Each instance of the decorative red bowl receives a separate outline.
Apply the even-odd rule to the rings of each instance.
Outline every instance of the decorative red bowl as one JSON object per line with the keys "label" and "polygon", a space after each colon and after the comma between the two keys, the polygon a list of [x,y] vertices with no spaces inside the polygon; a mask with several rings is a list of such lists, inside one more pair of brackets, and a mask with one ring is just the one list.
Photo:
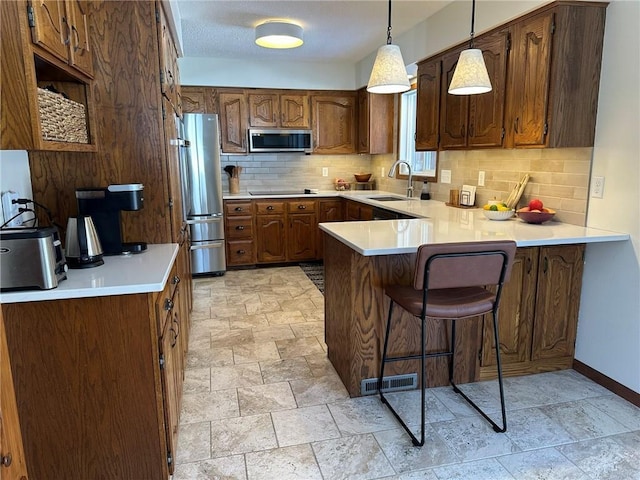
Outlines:
{"label": "decorative red bowl", "polygon": [[524,207],[516,211],[517,216],[527,223],[540,224],[550,220],[554,216],[556,212],[554,210],[546,208],[542,211],[530,211],[528,207]]}
{"label": "decorative red bowl", "polygon": [[372,175],[373,174],[369,173],[367,174],[354,174],[354,176],[357,182],[368,182]]}

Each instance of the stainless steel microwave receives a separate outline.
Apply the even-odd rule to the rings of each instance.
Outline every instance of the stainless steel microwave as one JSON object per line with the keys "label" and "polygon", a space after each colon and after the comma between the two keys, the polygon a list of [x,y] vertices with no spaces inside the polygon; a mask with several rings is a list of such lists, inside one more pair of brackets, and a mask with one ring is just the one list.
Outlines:
{"label": "stainless steel microwave", "polygon": [[279,129],[249,129],[249,152],[296,152],[311,153],[313,149],[312,130]]}

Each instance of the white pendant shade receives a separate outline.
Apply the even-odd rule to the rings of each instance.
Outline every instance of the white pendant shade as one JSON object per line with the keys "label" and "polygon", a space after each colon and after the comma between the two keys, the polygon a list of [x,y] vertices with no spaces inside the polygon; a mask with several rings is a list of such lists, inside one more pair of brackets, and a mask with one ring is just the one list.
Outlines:
{"label": "white pendant shade", "polygon": [[255,32],[255,43],[260,46],[267,48],[282,49],[300,47],[303,43],[303,29],[299,25],[283,22],[266,22],[256,27]]}
{"label": "white pendant shade", "polygon": [[459,95],[466,95],[486,93],[492,90],[492,88],[482,53],[480,49],[468,49],[461,52],[451,83],[448,90],[448,94]]}
{"label": "white pendant shade", "polygon": [[387,94],[404,92],[410,89],[410,85],[405,66],[400,49],[397,45],[389,44],[381,46],[378,50],[367,88],[367,92],[381,94]]}

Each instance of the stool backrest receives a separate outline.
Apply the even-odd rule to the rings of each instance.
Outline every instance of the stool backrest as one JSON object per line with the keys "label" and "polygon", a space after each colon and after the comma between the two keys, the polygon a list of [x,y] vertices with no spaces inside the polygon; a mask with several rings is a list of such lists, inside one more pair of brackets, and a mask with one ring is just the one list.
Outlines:
{"label": "stool backrest", "polygon": [[425,286],[425,281],[428,281],[428,289],[455,288],[477,286],[497,285],[501,282],[506,281],[509,277],[516,250],[516,243],[512,241],[482,241],[480,242],[469,242],[438,244],[424,244],[419,247],[417,253],[417,259],[413,285],[416,290],[422,290]]}

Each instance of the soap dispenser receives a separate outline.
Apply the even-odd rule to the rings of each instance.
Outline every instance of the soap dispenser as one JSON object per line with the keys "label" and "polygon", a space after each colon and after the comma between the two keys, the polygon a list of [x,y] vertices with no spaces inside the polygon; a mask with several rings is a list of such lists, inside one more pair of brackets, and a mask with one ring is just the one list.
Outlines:
{"label": "soap dispenser", "polygon": [[421,200],[429,200],[430,198],[430,196],[428,182],[424,180],[420,197]]}

